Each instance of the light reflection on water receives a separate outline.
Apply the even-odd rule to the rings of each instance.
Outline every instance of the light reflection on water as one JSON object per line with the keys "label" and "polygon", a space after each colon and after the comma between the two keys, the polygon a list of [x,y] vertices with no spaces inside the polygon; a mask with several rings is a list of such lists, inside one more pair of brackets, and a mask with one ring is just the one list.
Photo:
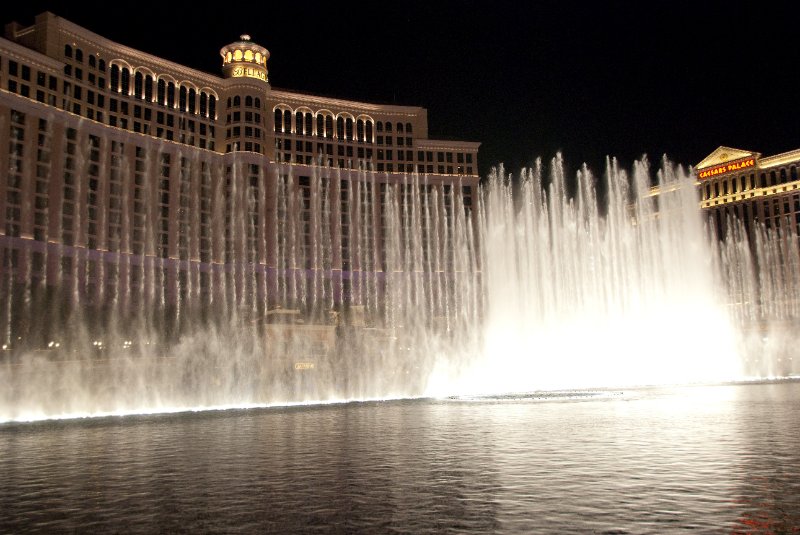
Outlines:
{"label": "light reflection on water", "polygon": [[690,528],[702,531],[788,533],[800,531],[800,382],[704,387],[686,387],[472,399],[420,400],[47,422],[0,425],[0,532],[48,531],[203,532],[285,532],[327,531],[353,533],[496,533],[551,532],[661,533]]}

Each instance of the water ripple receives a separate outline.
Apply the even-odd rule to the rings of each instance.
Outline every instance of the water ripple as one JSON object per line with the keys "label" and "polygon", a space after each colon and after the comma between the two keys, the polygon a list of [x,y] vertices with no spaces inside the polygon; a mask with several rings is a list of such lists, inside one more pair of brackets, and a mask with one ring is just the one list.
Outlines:
{"label": "water ripple", "polygon": [[424,400],[45,422],[0,425],[0,532],[252,533],[587,533],[621,534],[684,531],[743,533],[800,533],[800,383],[639,390],[611,395],[560,396],[518,396],[513,398]]}

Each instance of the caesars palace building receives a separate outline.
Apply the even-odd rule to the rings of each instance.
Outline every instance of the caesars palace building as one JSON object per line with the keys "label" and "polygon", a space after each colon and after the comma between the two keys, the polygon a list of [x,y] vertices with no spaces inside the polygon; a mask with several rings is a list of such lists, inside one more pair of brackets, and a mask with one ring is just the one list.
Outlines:
{"label": "caesars palace building", "polygon": [[696,166],[697,178],[700,190],[701,206],[708,214],[719,235],[724,235],[730,218],[735,218],[742,221],[748,233],[752,233],[753,223],[761,222],[767,230],[785,235],[800,236],[800,181],[797,176],[800,163],[800,149],[764,158],[760,153],[720,146]]}
{"label": "caesars palace building", "polygon": [[[79,277],[80,293],[101,292],[110,281],[128,281],[130,294],[149,276],[130,267],[150,263],[159,273],[156,284],[172,297],[189,278],[202,293],[232,264],[247,263],[259,274],[284,268],[329,270],[346,287],[349,272],[390,270],[385,256],[387,197],[435,199],[440,221],[470,213],[479,180],[477,158],[479,143],[428,139],[427,111],[422,107],[370,104],[271,88],[267,68],[269,52],[246,35],[221,49],[222,77],[205,73],[120,45],[47,11],[37,16],[33,25],[7,24],[0,45],[0,197],[3,300],[18,283],[58,285]],[[312,249],[320,241],[327,243],[326,260],[315,260]],[[321,207],[329,215],[325,222],[317,212]],[[291,250],[280,247],[293,239]]]}

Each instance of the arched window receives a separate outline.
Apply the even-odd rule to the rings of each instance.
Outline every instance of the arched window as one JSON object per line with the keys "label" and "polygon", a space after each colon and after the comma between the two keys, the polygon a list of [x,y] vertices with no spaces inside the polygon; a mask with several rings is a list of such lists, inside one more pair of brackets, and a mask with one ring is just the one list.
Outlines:
{"label": "arched window", "polygon": [[353,119],[349,118],[346,119],[345,128],[345,138],[348,140],[353,140]]}
{"label": "arched window", "polygon": [[104,60],[103,59],[99,59],[98,63],[98,67],[101,72],[105,72],[106,70],[106,64]]}
{"label": "arched window", "polygon": [[291,114],[290,110],[286,110],[284,111],[283,122],[283,132],[288,134],[291,130]]}
{"label": "arched window", "polygon": [[77,48],[75,50],[75,60],[82,63],[83,61],[83,52],[81,49]]}
{"label": "arched window", "polygon": [[369,143],[373,142],[373,125],[372,121],[368,120],[367,122],[366,120],[366,136],[365,141]]}
{"label": "arched window", "polygon": [[137,72],[134,76],[134,96],[140,99],[143,95],[143,90],[144,80],[143,76],[141,72]]}
{"label": "arched window", "polygon": [[121,68],[121,92],[125,95],[130,95],[130,71],[126,68]]}
{"label": "arched window", "polygon": [[162,105],[166,105],[166,83],[164,79],[159,79],[157,87],[157,102]]}
{"label": "arched window", "polygon": [[377,132],[383,132],[383,123],[380,121],[378,121],[376,125],[376,128]]}
{"label": "arched window", "polygon": [[233,99],[233,106],[236,107],[240,107],[241,105],[241,100],[240,96],[236,95]]}
{"label": "arched window", "polygon": [[357,140],[361,142],[363,142],[365,133],[364,122],[362,119],[358,119],[356,125],[356,130]]}
{"label": "arched window", "polygon": [[404,129],[403,128],[403,123],[397,123],[397,133],[403,133]]}
{"label": "arched window", "polygon": [[231,97],[228,97],[227,102],[227,106],[229,109],[232,105],[232,101]]}
{"label": "arched window", "polygon": [[245,98],[245,106],[248,107],[252,107],[253,103],[253,99],[252,96],[248,95]]}
{"label": "arched window", "polygon": [[148,74],[145,78],[145,83],[144,92],[145,98],[148,102],[152,102],[153,96],[153,80],[152,76]]}
{"label": "arched window", "polygon": [[64,53],[65,57],[70,58],[74,57],[73,56],[73,51],[72,47],[68,44],[66,44],[64,48]]}
{"label": "arched window", "polygon": [[336,135],[338,139],[344,139],[344,120],[342,117],[338,117],[336,121]]}
{"label": "arched window", "polygon": [[187,90],[185,86],[179,86],[179,108],[181,112],[186,111],[187,107]]}
{"label": "arched window", "polygon": [[312,135],[313,131],[312,127],[313,125],[313,117],[311,113],[305,113],[304,120],[305,124],[304,133],[306,135]]}
{"label": "arched window", "polygon": [[329,115],[325,117],[325,136],[329,138],[333,138],[334,133],[333,128],[333,117]]}
{"label": "arched window", "polygon": [[405,128],[407,134],[411,134],[412,132],[412,124],[410,123],[406,123]]}
{"label": "arched window", "polygon": [[274,126],[274,131],[277,133],[283,132],[283,111],[279,109],[275,109]]}
{"label": "arched window", "polygon": [[323,137],[324,133],[324,126],[325,118],[322,114],[318,114],[316,118],[316,135],[319,137]]}
{"label": "arched window", "polygon": [[196,100],[197,96],[196,92],[194,88],[190,88],[188,94],[188,112],[194,114],[196,111]]}
{"label": "arched window", "polygon": [[210,95],[209,98],[209,108],[208,117],[214,119],[216,118],[216,98],[214,95]]}
{"label": "arched window", "polygon": [[786,183],[787,179],[786,169],[785,168],[781,168],[780,171],[780,183]]}
{"label": "arched window", "polygon": [[387,133],[391,133],[392,131],[392,123],[390,122],[386,122],[385,125],[385,130]]}
{"label": "arched window", "polygon": [[798,178],[797,170],[796,166],[792,166],[790,169],[790,173],[791,181],[796,181]]}
{"label": "arched window", "polygon": [[201,91],[200,96],[200,107],[199,111],[202,117],[203,116],[207,116],[207,101],[208,97],[206,93]]}
{"label": "arched window", "polygon": [[302,112],[296,112],[295,115],[295,132],[298,136],[302,134],[303,124],[303,116]]}
{"label": "arched window", "polygon": [[120,70],[117,65],[112,65],[110,75],[110,89],[113,91],[119,91],[119,78]]}
{"label": "arched window", "polygon": [[260,98],[256,97],[254,100],[254,107],[261,109],[261,103]]}
{"label": "arched window", "polygon": [[96,67],[96,59],[94,55],[89,55],[88,60],[88,65],[93,68]]}
{"label": "arched window", "polygon": [[176,87],[173,82],[169,82],[167,86],[167,106],[173,108],[175,107],[175,95]]}

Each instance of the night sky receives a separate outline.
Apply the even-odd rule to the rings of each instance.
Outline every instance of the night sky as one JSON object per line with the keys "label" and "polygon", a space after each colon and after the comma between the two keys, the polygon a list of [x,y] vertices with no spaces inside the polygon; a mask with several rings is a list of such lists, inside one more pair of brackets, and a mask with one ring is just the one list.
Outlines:
{"label": "night sky", "polygon": [[221,74],[219,49],[245,33],[270,50],[269,71],[273,87],[370,102],[422,106],[428,109],[430,137],[483,142],[479,155],[482,176],[500,162],[514,173],[539,157],[548,160],[561,150],[572,171],[584,162],[601,174],[606,156],[615,156],[626,167],[645,153],[653,162],[666,154],[672,161],[693,166],[721,144],[771,155],[800,147],[800,75],[800,16],[798,2],[752,3],[688,1],[650,2],[425,2],[412,0],[399,2],[220,2],[209,8],[198,2],[123,2],[133,12],[124,16],[107,11],[114,3],[47,2],[33,1],[5,6],[2,21],[32,22],[34,14],[47,9],[114,41],[208,72]]}

